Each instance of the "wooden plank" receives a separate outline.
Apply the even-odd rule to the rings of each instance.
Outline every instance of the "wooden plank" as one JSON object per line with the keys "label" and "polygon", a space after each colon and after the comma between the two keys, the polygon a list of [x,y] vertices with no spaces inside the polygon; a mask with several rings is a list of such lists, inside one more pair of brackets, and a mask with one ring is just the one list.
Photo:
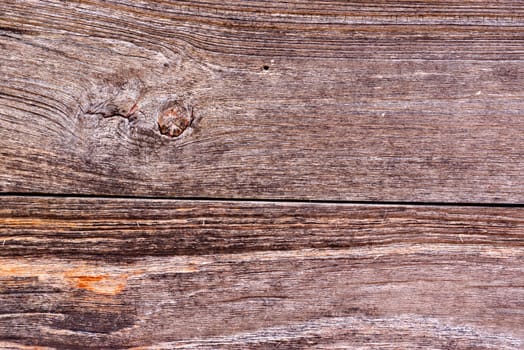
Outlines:
{"label": "wooden plank", "polygon": [[519,208],[383,205],[316,204],[228,201],[193,201],[34,197],[2,196],[0,203],[0,247],[0,256],[7,257],[17,256],[34,257],[59,256],[65,258],[80,257],[84,259],[132,259],[150,255],[191,255],[229,253],[248,253],[252,251],[339,248],[376,245],[441,243],[465,245],[523,246],[524,209]]}
{"label": "wooden plank", "polygon": [[523,6],[521,1],[273,1],[111,1],[7,0],[0,3],[0,192],[67,193],[171,197],[246,198],[287,198],[340,200],[522,203],[524,199],[524,121]]}
{"label": "wooden plank", "polygon": [[483,207],[318,204],[255,202],[223,202],[113,199],[26,197],[5,196],[0,204],[0,347],[20,350],[27,346],[101,348],[137,347],[151,349],[194,348],[204,349],[341,348],[375,349],[418,348],[461,349],[521,349],[524,345],[524,210],[516,207],[499,208]]}

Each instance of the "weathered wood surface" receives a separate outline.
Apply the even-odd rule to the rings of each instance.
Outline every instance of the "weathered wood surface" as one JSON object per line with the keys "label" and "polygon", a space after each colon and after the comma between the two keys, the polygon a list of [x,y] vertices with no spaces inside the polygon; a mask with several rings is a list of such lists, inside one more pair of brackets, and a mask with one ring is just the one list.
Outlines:
{"label": "weathered wood surface", "polygon": [[524,338],[524,212],[522,208],[374,205],[336,205],[292,203],[234,202],[26,197],[2,197],[0,209],[0,339],[2,348],[22,349],[29,345],[62,348],[105,348],[142,347],[151,349],[194,348],[211,349],[343,348],[360,349],[523,349]]}
{"label": "weathered wood surface", "polygon": [[[9,192],[227,198],[285,198],[350,200],[523,203],[524,199],[524,117],[524,61],[524,7],[521,1],[255,1],[114,1],[2,0],[0,8],[0,191]],[[159,115],[172,115],[172,109],[179,111],[178,119]]]}
{"label": "weathered wood surface", "polygon": [[394,244],[454,244],[463,245],[524,247],[524,210],[519,208],[431,206],[320,204],[226,201],[194,201],[30,197],[1,196],[0,213],[0,257],[54,257],[92,259],[131,260],[145,256],[229,254],[246,253],[253,251],[350,248],[360,246],[371,247]]}
{"label": "weathered wood surface", "polygon": [[[524,208],[515,206],[399,205],[403,202],[524,204],[524,3],[515,0],[415,1],[261,1],[1,0],[0,5],[0,349],[108,349],[119,348],[162,349],[185,348],[212,349],[524,349]],[[293,202],[278,200],[354,201],[350,204]],[[399,204],[360,204],[356,201],[390,202]]]}

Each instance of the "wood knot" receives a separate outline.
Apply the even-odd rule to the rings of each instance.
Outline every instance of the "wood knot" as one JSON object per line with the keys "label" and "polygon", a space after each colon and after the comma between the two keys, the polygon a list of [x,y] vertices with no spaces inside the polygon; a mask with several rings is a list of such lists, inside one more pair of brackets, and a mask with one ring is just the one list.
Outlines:
{"label": "wood knot", "polygon": [[193,115],[192,110],[182,105],[177,102],[175,102],[168,105],[160,114],[158,118],[158,123],[159,129],[161,134],[172,137],[177,137],[180,135],[190,126],[193,119]]}

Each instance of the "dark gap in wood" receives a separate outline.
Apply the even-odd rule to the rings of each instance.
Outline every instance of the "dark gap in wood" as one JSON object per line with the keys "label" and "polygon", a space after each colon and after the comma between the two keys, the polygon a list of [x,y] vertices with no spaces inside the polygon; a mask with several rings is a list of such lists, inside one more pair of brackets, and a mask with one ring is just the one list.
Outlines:
{"label": "dark gap in wood", "polygon": [[524,203],[493,203],[471,202],[442,202],[420,201],[363,201],[341,200],[323,200],[319,199],[311,200],[302,199],[280,198],[267,199],[255,198],[248,198],[204,197],[175,197],[149,196],[119,195],[121,196],[109,195],[81,194],[73,193],[68,194],[60,193],[26,192],[24,193],[10,192],[1,192],[0,198],[9,196],[32,197],[69,198],[117,199],[155,200],[190,201],[213,202],[247,202],[270,203],[299,203],[322,204],[337,204],[360,205],[399,205],[414,206],[469,207],[496,207],[519,208],[524,208]]}

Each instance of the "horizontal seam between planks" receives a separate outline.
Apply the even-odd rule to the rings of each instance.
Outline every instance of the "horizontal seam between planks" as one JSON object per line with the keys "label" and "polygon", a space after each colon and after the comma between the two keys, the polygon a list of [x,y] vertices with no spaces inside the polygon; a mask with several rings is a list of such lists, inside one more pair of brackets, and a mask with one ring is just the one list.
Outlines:
{"label": "horizontal seam between planks", "polygon": [[72,194],[58,193],[28,192],[4,192],[0,194],[0,198],[11,197],[60,198],[95,199],[150,200],[206,202],[232,202],[271,203],[290,203],[313,204],[361,205],[388,205],[409,206],[432,207],[497,207],[524,208],[524,203],[510,203],[458,202],[442,202],[420,201],[388,201],[344,200],[303,199],[281,198],[251,198],[247,197],[243,198],[233,197],[182,197],[131,195],[117,195],[82,194],[70,193]]}

